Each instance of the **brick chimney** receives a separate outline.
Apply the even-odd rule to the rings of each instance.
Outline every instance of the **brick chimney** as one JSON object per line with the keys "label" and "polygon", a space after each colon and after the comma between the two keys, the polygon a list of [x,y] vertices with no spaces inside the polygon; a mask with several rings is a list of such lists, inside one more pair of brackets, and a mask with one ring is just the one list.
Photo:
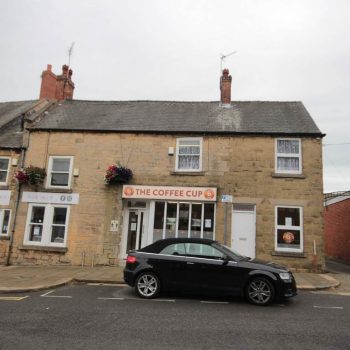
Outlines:
{"label": "brick chimney", "polygon": [[71,79],[73,72],[67,65],[62,65],[62,74],[56,76],[52,71],[52,65],[48,64],[47,69],[42,72],[42,79],[41,84],[40,95],[39,99],[51,99],[58,100],[73,99],[74,85]]}
{"label": "brick chimney", "polygon": [[222,106],[227,107],[231,106],[231,84],[232,78],[229,74],[229,70],[227,69],[223,69],[223,72],[221,77],[220,80],[221,100],[220,101]]}

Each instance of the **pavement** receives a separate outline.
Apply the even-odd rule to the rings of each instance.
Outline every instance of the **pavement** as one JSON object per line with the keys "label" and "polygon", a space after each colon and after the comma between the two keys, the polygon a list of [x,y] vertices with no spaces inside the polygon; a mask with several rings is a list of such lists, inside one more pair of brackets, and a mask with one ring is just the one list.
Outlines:
{"label": "pavement", "polygon": [[[6,266],[0,265],[0,293],[16,293],[48,289],[72,283],[93,283],[124,284],[123,277],[123,267],[110,266],[92,267],[66,266]],[[337,275],[336,270],[331,273],[325,273],[321,274],[302,272],[293,272],[299,290],[325,290],[339,287],[340,283],[337,276],[341,277],[342,274]]]}

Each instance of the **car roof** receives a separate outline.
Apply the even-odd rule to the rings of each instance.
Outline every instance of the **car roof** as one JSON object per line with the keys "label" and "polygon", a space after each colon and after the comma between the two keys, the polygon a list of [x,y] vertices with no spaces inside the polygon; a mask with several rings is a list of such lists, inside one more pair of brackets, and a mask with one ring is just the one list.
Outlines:
{"label": "car roof", "polygon": [[159,252],[167,246],[171,244],[182,243],[196,243],[209,244],[209,245],[217,241],[209,239],[193,238],[168,238],[166,239],[162,239],[155,242],[139,250],[140,252],[157,253]]}

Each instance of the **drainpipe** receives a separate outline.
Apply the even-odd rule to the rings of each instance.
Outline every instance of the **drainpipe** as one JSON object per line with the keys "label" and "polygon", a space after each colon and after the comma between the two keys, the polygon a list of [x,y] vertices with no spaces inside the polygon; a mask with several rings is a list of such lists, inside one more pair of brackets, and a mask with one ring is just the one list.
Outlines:
{"label": "drainpipe", "polygon": [[[5,265],[8,266],[10,265],[10,261],[12,250],[14,233],[15,231],[17,219],[18,205],[19,207],[21,188],[21,184],[17,184],[17,192],[16,190],[17,195],[15,203],[15,205],[13,217],[14,217],[12,230],[11,233],[6,260]],[[24,164],[25,156],[25,150],[26,149],[22,148],[21,153],[21,157],[20,168],[23,168]]]}

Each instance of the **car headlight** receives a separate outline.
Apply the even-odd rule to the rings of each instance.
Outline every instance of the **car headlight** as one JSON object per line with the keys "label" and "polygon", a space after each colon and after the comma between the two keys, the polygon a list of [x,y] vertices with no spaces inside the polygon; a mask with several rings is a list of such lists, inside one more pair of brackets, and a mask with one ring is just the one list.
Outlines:
{"label": "car headlight", "polygon": [[291,274],[288,272],[282,272],[284,273],[279,273],[280,278],[283,280],[290,280],[291,278]]}

